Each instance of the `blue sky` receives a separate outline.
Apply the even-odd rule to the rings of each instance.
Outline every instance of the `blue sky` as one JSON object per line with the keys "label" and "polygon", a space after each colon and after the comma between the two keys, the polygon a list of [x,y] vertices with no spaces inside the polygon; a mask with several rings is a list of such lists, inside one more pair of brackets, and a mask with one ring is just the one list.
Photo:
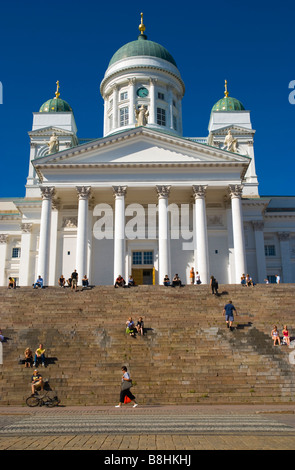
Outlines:
{"label": "blue sky", "polygon": [[186,87],[183,103],[183,124],[184,136],[197,137],[207,136],[211,107],[223,96],[224,80],[228,80],[229,95],[239,99],[251,113],[252,126],[256,131],[254,147],[260,195],[294,195],[295,145],[295,105],[289,103],[289,83],[295,79],[294,60],[294,1],[285,0],[277,3],[256,0],[247,2],[225,1],[198,2],[184,0],[178,3],[167,1],[98,2],[93,0],[16,1],[2,3],[0,39],[1,43],[0,80],[3,86],[3,102],[0,106],[0,138],[1,176],[0,197],[24,197],[29,161],[29,132],[32,127],[33,115],[47,99],[54,97],[56,81],[60,81],[61,98],[65,99],[73,109],[80,139],[101,137],[103,132],[103,101],[98,90],[109,61],[116,50],[124,44],[137,38],[141,11],[143,11],[147,38],[165,46],[175,59]]}

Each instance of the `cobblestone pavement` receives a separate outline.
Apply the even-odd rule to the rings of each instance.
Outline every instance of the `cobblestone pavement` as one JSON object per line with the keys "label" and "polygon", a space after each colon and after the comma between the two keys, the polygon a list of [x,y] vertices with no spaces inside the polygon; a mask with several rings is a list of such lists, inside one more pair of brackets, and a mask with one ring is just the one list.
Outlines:
{"label": "cobblestone pavement", "polygon": [[170,450],[258,450],[295,449],[295,406],[213,406],[144,406],[133,409],[129,407],[118,409],[114,407],[58,407],[53,409],[20,407],[0,407],[0,450],[112,450],[116,451],[139,450],[157,451]]}

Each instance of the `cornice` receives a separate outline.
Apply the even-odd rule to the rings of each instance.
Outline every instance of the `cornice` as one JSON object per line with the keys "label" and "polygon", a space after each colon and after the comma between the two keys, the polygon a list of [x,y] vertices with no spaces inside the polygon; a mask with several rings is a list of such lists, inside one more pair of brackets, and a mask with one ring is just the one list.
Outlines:
{"label": "cornice", "polygon": [[52,163],[56,163],[63,159],[83,154],[88,152],[115,144],[125,142],[130,139],[140,137],[151,138],[157,141],[194,151],[199,150],[203,153],[217,158],[221,156],[226,159],[230,160],[234,157],[238,163],[242,163],[246,162],[248,164],[251,159],[250,157],[234,153],[198,142],[193,141],[182,137],[162,133],[146,127],[141,127],[139,128],[132,128],[116,134],[112,134],[68,149],[63,150],[52,156],[48,155],[34,160],[33,163],[36,167],[37,163],[39,166],[43,163],[47,163],[48,159]]}
{"label": "cornice", "polygon": [[134,71],[135,74],[137,70],[155,70],[159,71],[164,74],[170,75],[176,79],[181,85],[183,92],[183,96],[185,93],[185,86],[183,80],[176,74],[171,71],[170,71],[158,66],[148,65],[129,65],[131,66],[126,66],[112,73],[106,77],[104,77],[100,85],[100,92],[103,97],[103,90],[107,83],[117,77],[122,75],[122,73],[132,71]]}

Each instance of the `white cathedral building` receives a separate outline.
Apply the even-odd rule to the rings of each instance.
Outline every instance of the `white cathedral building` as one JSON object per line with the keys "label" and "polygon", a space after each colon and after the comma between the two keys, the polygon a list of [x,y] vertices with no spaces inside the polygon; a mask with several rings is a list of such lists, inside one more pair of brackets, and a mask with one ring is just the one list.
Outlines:
{"label": "white cathedral building", "polygon": [[268,278],[273,283],[277,274],[284,283],[295,282],[295,197],[263,197],[259,195],[253,144],[255,131],[252,127],[250,113],[239,100],[229,96],[226,82],[224,95],[212,108],[209,120],[208,135],[202,138],[183,136],[182,105],[185,87],[174,58],[164,47],[148,39],[141,19],[139,38],[122,46],[111,59],[99,88],[105,105],[103,137],[89,140],[79,138],[73,112],[69,104],[60,97],[58,81],[55,97],[45,102],[38,112],[33,112],[33,126],[29,133],[30,141],[29,170],[24,198],[0,198],[0,285],[7,286],[9,275],[15,278],[18,286],[31,286],[40,274],[46,286],[55,286],[61,274],[67,279],[76,268],[80,280],[86,274],[92,285],[112,285],[119,273],[127,280],[131,274],[138,284],[162,284],[166,273],[171,279],[176,272],[184,283],[188,283],[191,266],[200,273],[202,283],[207,284],[213,274],[221,284],[239,284],[242,274],[249,273],[255,282],[262,283]]}

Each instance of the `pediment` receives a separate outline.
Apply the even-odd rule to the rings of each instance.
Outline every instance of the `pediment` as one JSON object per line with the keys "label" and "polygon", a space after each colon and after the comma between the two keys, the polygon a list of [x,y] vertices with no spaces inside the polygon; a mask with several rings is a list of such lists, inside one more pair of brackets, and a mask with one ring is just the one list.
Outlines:
{"label": "pediment", "polygon": [[55,132],[57,136],[70,136],[74,135],[74,132],[68,131],[64,129],[58,127],[52,126],[48,126],[46,127],[40,128],[33,130],[29,132],[28,133],[30,137],[46,137],[50,136]]}
{"label": "pediment", "polygon": [[249,158],[244,156],[199,143],[189,139],[169,135],[145,128],[140,128],[127,131],[114,135],[91,141],[84,144],[67,149],[52,155],[39,158],[33,162],[36,167],[42,168],[42,166],[51,167],[63,165],[70,166],[94,166],[101,165],[105,166],[136,165],[162,165],[181,164],[196,165],[220,163],[227,164],[234,163],[249,164]]}
{"label": "pediment", "polygon": [[212,134],[217,136],[218,135],[224,136],[227,134],[228,130],[231,130],[232,134],[235,135],[239,135],[252,136],[254,135],[256,131],[255,130],[240,126],[234,125],[226,125],[228,126],[221,127],[217,129],[211,131]]}

